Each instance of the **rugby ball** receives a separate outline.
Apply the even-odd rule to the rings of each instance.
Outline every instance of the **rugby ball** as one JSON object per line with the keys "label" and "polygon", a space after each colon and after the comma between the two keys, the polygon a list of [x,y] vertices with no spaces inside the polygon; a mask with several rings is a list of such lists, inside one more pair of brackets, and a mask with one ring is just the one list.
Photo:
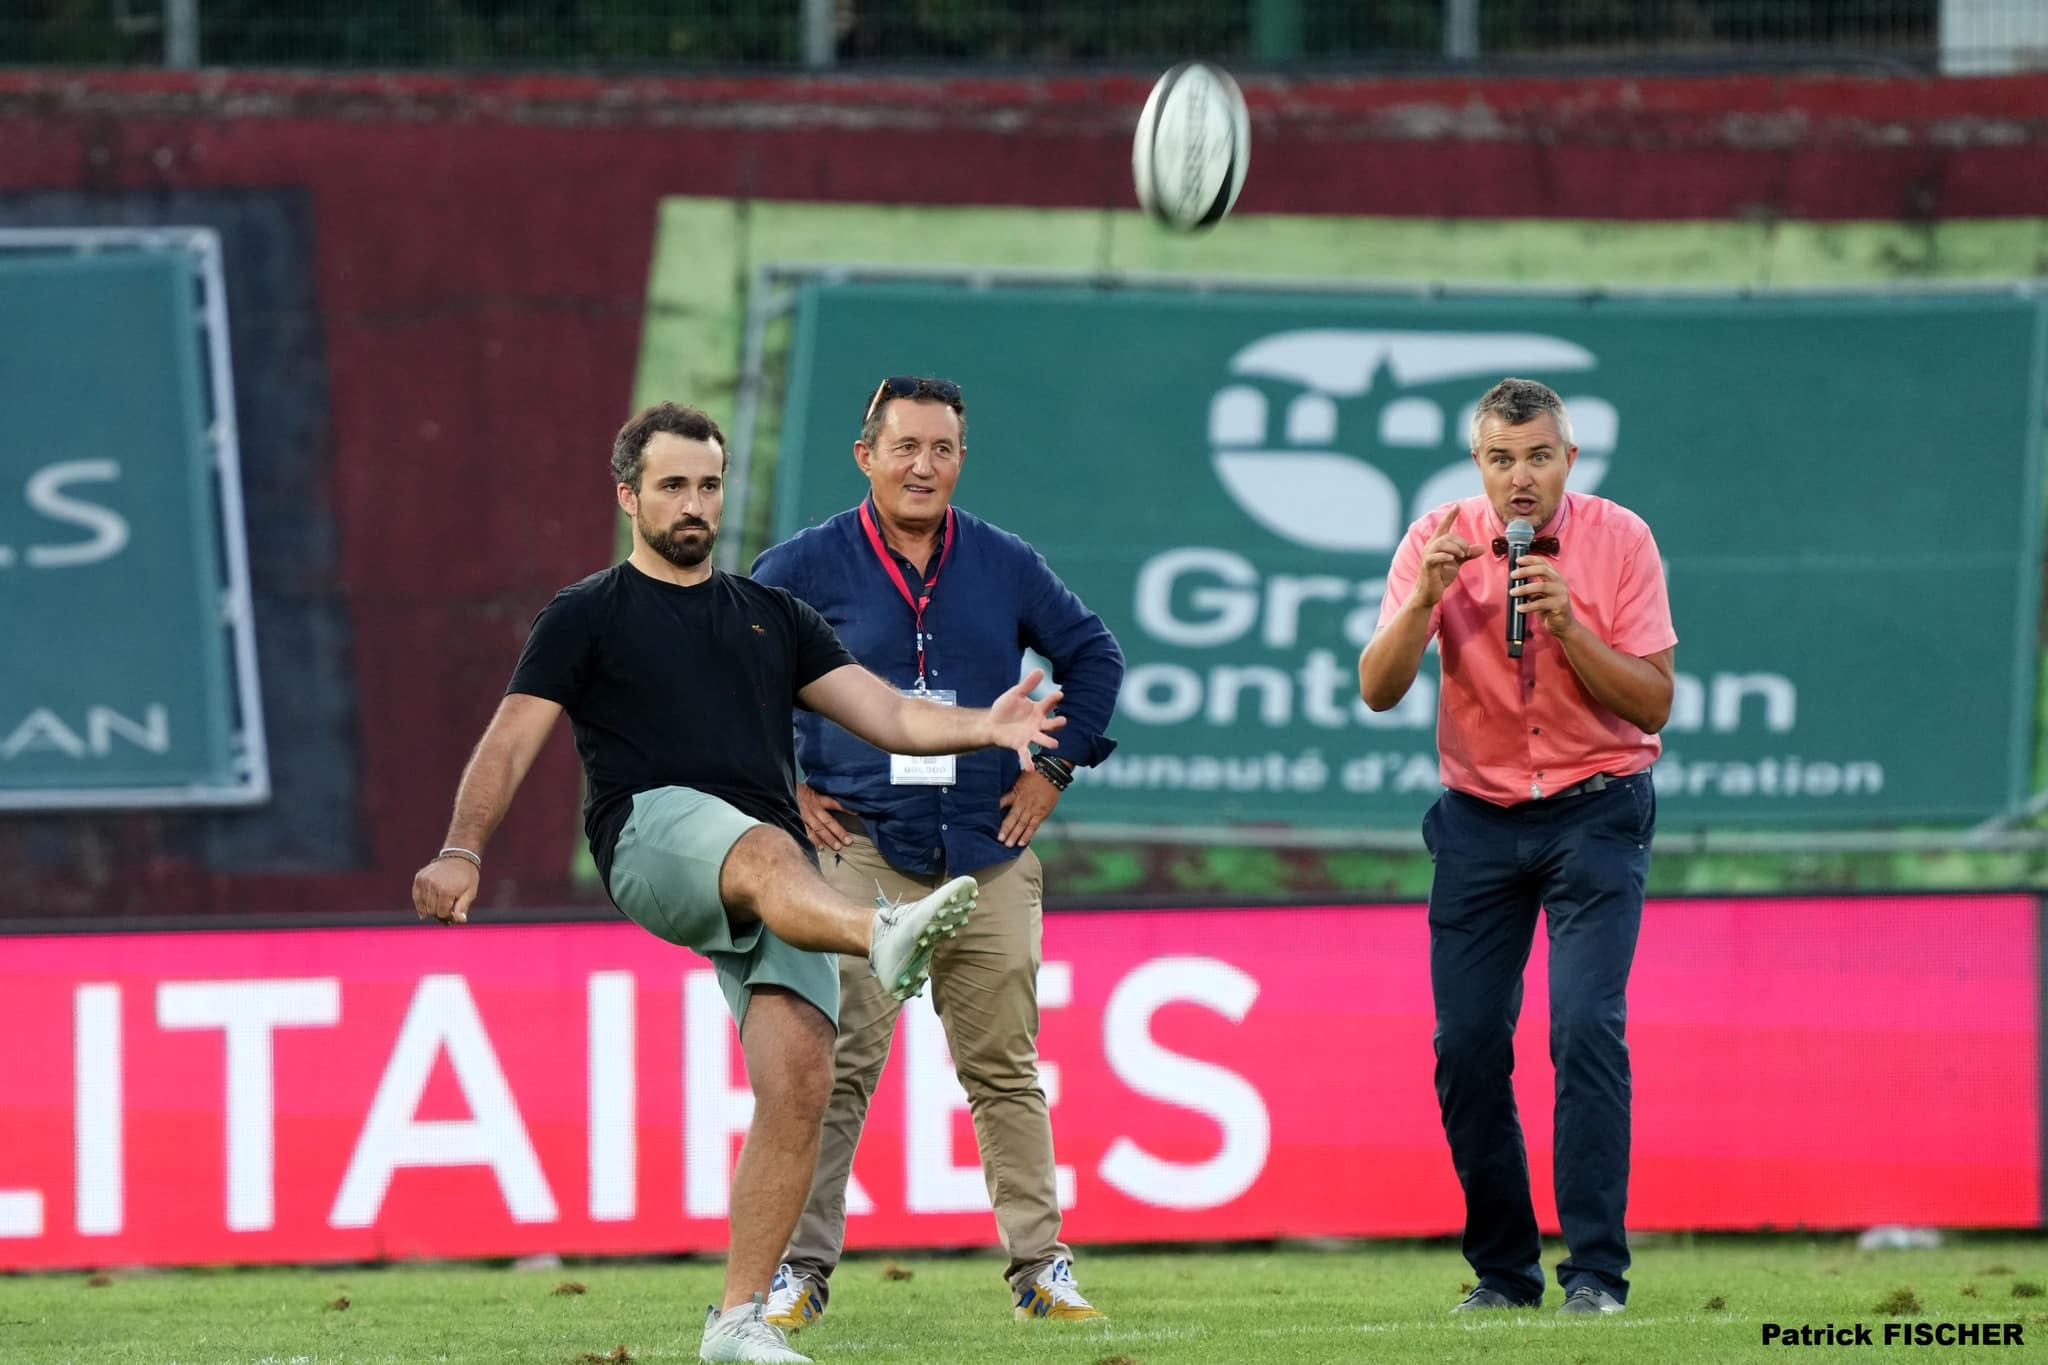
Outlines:
{"label": "rugby ball", "polygon": [[1249,157],[1249,122],[1246,104],[1237,83],[1220,68],[1201,62],[1184,62],[1168,70],[1155,85],[1139,117],[1133,145],[1133,170],[1138,201],[1145,212],[1172,229],[1189,232],[1211,227],[1229,213],[1243,185]]}

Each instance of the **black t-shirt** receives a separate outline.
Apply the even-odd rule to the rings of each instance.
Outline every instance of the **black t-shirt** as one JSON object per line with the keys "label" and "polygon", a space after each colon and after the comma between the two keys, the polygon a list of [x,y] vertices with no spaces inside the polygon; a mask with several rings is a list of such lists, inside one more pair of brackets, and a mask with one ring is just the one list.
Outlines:
{"label": "black t-shirt", "polygon": [[779,826],[808,848],[795,800],[792,716],[797,690],[854,660],[816,610],[783,590],[720,571],[698,585],[682,586],[654,579],[624,562],[561,590],[537,616],[507,691],[554,700],[567,710],[589,785],[583,814],[591,853],[608,886],[615,842],[638,792],[668,786],[688,786],[724,800],[753,818]]}

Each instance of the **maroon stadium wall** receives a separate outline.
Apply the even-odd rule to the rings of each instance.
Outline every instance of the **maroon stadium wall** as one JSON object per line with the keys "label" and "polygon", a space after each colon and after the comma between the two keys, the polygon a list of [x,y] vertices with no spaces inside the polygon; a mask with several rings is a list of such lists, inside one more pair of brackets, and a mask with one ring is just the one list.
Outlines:
{"label": "maroon stadium wall", "polygon": [[[1049,79],[680,79],[0,73],[0,226],[212,222],[227,239],[265,694],[278,797],[262,812],[21,815],[0,822],[0,916],[34,918],[402,908],[408,876],[442,830],[455,778],[501,687],[536,603],[610,554],[613,513],[592,468],[630,401],[658,202],[666,196],[1088,207],[1128,202],[1128,128],[1147,84],[1139,75]],[[1449,217],[1932,219],[2048,214],[2048,79],[1741,78],[1637,80],[1252,80],[1259,162],[1240,211]],[[491,900],[502,906],[559,906],[578,898],[568,879],[578,785],[573,751],[559,738],[544,755],[492,850]]]}

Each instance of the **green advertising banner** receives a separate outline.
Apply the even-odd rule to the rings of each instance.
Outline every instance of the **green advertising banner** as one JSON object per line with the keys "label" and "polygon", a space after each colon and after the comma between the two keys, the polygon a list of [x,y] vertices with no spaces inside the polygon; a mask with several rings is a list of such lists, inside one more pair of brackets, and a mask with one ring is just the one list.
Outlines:
{"label": "green advertising banner", "polygon": [[804,286],[795,327],[778,480],[778,536],[851,506],[865,489],[849,454],[863,403],[881,375],[924,372],[958,379],[968,398],[969,434],[959,504],[1029,539],[1117,634],[1130,664],[1109,763],[1083,775],[1061,815],[1079,825],[1407,830],[1437,791],[1435,655],[1401,706],[1377,716],[1357,702],[1354,661],[1373,628],[1392,551],[1413,517],[1481,487],[1466,441],[1477,396],[1506,374],[1544,380],[1565,397],[1581,450],[1570,487],[1615,499],[1648,519],[1665,557],[1678,635],[1678,685],[1658,775],[1664,829],[1786,829],[1979,820],[2010,808],[2028,793],[2042,502],[2039,485],[2044,317],[2039,301],[2009,293],[1871,296],[1407,295],[819,280]]}
{"label": "green advertising banner", "polygon": [[246,803],[266,796],[228,393],[217,243],[209,232],[136,237],[117,233],[0,233],[0,808]]}

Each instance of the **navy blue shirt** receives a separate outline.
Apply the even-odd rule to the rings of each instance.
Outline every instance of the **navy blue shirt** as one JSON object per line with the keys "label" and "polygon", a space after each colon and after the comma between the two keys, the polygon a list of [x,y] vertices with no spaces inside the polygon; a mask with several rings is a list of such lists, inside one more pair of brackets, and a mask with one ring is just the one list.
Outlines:
{"label": "navy blue shirt", "polygon": [[[1116,745],[1105,735],[1125,671],[1121,650],[1101,619],[1061,582],[1039,554],[1023,539],[956,508],[954,538],[925,611],[927,687],[955,692],[961,707],[985,707],[1018,682],[1026,646],[1044,656],[1064,694],[1057,710],[1068,722],[1055,732],[1058,756],[1081,766],[1099,763]],[[1018,856],[995,838],[1006,814],[998,802],[1020,776],[1019,758],[1010,750],[986,749],[957,758],[956,783],[949,787],[891,784],[889,756],[819,715],[801,710],[796,716],[797,756],[806,782],[863,817],[884,859],[909,873],[962,875]],[[902,690],[914,685],[917,674],[915,616],[874,552],[856,507],[763,552],[750,571],[755,581],[783,588],[815,608],[862,665]],[[904,581],[916,594],[924,577],[891,549]]]}

